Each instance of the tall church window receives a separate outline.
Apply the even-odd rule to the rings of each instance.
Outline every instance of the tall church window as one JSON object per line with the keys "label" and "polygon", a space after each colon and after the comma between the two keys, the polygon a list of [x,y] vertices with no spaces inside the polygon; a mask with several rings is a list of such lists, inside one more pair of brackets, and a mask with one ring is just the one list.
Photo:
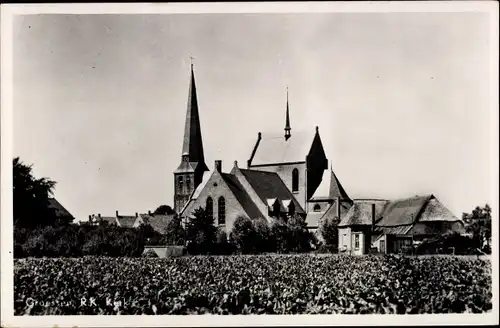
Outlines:
{"label": "tall church window", "polygon": [[292,172],[292,190],[293,192],[297,192],[299,189],[299,172],[297,168],[295,168]]}
{"label": "tall church window", "polygon": [[213,218],[213,201],[211,197],[208,197],[206,201],[206,213],[207,215],[210,219]]}
{"label": "tall church window", "polygon": [[221,196],[218,201],[218,224],[220,225],[225,224],[225,201],[224,197]]}

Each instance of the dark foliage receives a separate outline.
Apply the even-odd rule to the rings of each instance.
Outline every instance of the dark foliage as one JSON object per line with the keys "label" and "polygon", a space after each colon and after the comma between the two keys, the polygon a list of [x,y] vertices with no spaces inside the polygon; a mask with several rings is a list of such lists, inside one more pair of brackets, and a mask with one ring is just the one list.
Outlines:
{"label": "dark foliage", "polygon": [[[62,259],[23,259],[14,261],[14,309],[16,315],[27,315],[168,314],[412,314],[477,313],[492,311],[492,270],[490,260],[444,257],[367,256],[366,257],[297,255],[221,256],[220,257],[202,256],[164,259],[150,258],[121,259],[101,257],[90,257]],[[86,306],[81,306],[81,297],[87,298]],[[96,306],[89,304],[92,296],[96,301]],[[32,300],[45,302],[36,305]]]}

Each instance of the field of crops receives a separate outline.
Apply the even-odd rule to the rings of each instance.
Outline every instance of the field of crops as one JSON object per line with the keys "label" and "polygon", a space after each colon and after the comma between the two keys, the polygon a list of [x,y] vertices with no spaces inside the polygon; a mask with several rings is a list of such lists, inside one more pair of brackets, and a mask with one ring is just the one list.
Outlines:
{"label": "field of crops", "polygon": [[490,311],[492,307],[491,264],[488,259],[449,257],[421,257],[372,256],[362,257],[297,255],[283,256],[264,255],[260,256],[186,257],[171,259],[86,257],[82,258],[34,259],[15,260],[14,287],[15,315],[134,314],[260,314],[399,313],[478,313]]}

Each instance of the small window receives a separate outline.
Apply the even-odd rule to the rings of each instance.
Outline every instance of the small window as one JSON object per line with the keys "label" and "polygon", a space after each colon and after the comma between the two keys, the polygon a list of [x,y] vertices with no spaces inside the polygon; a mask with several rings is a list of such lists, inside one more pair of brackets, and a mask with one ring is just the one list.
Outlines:
{"label": "small window", "polygon": [[293,216],[295,213],[295,206],[293,202],[290,202],[289,206],[288,204],[288,212],[290,216]]}
{"label": "small window", "polygon": [[297,168],[295,168],[292,172],[292,190],[293,192],[297,192],[299,189],[299,172]]}
{"label": "small window", "polygon": [[359,234],[355,234],[355,249],[359,249],[359,242],[360,244],[359,238]]}
{"label": "small window", "polygon": [[321,210],[321,206],[319,204],[315,204],[313,208],[313,211],[318,212]]}
{"label": "small window", "polygon": [[208,197],[206,201],[206,212],[207,216],[211,219],[213,218],[213,201],[211,197]]}
{"label": "small window", "polygon": [[225,201],[224,197],[221,196],[218,201],[218,224],[221,225],[225,224]]}

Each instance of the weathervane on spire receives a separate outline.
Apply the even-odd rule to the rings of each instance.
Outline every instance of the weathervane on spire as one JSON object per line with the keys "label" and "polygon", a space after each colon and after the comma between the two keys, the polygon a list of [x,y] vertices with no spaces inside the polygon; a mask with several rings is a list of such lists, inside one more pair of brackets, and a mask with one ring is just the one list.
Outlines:
{"label": "weathervane on spire", "polygon": [[286,101],[286,115],[285,132],[285,140],[288,140],[291,136],[291,130],[289,114],[289,109],[288,90],[288,84],[286,87],[287,98]]}

